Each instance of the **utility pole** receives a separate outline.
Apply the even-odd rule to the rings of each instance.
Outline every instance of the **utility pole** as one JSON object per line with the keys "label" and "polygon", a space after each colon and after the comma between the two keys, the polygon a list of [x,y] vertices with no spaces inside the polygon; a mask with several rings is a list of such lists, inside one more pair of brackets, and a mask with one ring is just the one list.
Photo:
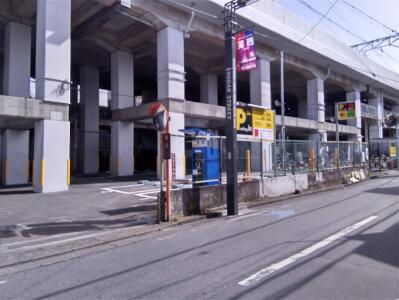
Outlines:
{"label": "utility pole", "polygon": [[238,154],[237,150],[236,123],[236,53],[235,36],[237,23],[236,20],[236,10],[256,1],[252,0],[233,0],[226,3],[223,10],[224,16],[225,44],[225,88],[226,110],[226,161],[227,183],[227,215],[238,215],[238,188],[237,165],[237,160]]}
{"label": "utility pole", "polygon": [[286,175],[286,145],[285,122],[284,123],[285,116],[285,101],[284,92],[285,94],[284,85],[285,85],[284,78],[284,53],[281,49],[280,54],[280,91],[281,113],[281,127],[282,149],[282,165],[283,175]]}

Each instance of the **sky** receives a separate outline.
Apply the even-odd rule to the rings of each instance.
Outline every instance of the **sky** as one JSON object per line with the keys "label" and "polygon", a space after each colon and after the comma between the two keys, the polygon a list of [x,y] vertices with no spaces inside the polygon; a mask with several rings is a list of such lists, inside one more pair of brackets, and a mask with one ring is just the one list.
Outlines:
{"label": "sky", "polygon": [[[273,0],[305,19],[312,24],[319,22],[322,16],[314,12],[305,5],[304,2],[311,6],[323,14],[327,12],[331,6],[335,3],[332,9],[328,12],[327,17],[330,18],[353,33],[353,35],[345,31],[325,18],[317,25],[317,29],[321,30],[331,35],[348,46],[360,43],[364,40],[367,41],[395,34],[390,29],[399,32],[399,0]],[[395,44],[398,48],[392,47],[387,47],[383,48],[383,52],[379,50],[375,50],[367,52],[367,56],[385,67],[394,71],[399,74],[399,40]],[[349,6],[348,3],[390,28],[386,28]]]}

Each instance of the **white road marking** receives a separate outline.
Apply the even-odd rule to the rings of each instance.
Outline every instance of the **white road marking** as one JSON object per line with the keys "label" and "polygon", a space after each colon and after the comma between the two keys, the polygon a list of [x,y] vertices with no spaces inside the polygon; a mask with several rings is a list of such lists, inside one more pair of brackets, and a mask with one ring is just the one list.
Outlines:
{"label": "white road marking", "polygon": [[143,186],[144,184],[142,183],[140,184],[126,185],[122,186],[106,187],[101,188],[101,193],[110,193],[114,192],[124,194],[130,194],[132,193],[122,191],[119,189],[127,188]]}
{"label": "white road marking", "polygon": [[0,281],[0,285],[3,284],[7,283],[7,281]]}
{"label": "white road marking", "polygon": [[311,246],[294,255],[274,264],[262,270],[237,283],[240,285],[246,287],[277,271],[284,268],[289,265],[295,262],[301,258],[305,257],[322,248],[337,240],[361,227],[371,222],[377,218],[377,216],[370,216],[365,219],[347,227],[334,234]]}
{"label": "white road marking", "polygon": [[228,222],[233,222],[241,220],[247,218],[258,216],[263,214],[263,212],[248,212],[248,213],[234,217],[228,220]]}
{"label": "white road marking", "polygon": [[115,189],[124,188],[135,187],[142,186],[145,184],[141,183],[139,184],[126,185],[122,186],[108,187],[102,188],[105,189]]}

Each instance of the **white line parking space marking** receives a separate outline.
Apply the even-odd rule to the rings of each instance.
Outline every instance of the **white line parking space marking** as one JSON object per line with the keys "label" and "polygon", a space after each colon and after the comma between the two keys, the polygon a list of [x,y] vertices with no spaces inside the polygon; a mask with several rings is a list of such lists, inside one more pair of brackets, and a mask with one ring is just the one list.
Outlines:
{"label": "white line parking space marking", "polygon": [[335,241],[350,233],[367,224],[371,222],[377,218],[377,216],[370,216],[365,219],[347,227],[334,234],[311,246],[294,255],[263,269],[258,272],[237,283],[240,285],[246,287],[277,271],[284,268],[289,265],[295,262],[301,258],[305,257],[326,246]]}
{"label": "white line parking space marking", "polygon": [[101,193],[110,193],[114,192],[124,194],[132,194],[129,192],[121,191],[120,189],[136,187],[139,187],[145,185],[142,183],[138,184],[126,185],[122,186],[108,187],[101,188]]}

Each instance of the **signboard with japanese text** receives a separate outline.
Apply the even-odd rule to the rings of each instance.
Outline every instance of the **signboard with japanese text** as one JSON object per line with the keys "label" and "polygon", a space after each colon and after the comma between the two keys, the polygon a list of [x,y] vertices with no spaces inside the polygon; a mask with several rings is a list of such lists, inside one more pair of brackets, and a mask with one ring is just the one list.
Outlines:
{"label": "signboard with japanese text", "polygon": [[273,142],[275,139],[275,116],[273,110],[265,109],[257,107],[253,107],[246,105],[237,105],[236,112],[237,119],[236,120],[236,127],[238,138],[243,139],[249,140],[260,139]]}
{"label": "signboard with japanese text", "polygon": [[252,110],[253,135],[257,138],[269,141],[274,141],[274,111],[266,109],[257,108],[253,107]]}
{"label": "signboard with japanese text", "polygon": [[390,146],[389,149],[390,156],[391,158],[395,158],[397,154],[396,151],[397,151],[396,146]]}
{"label": "signboard with japanese text", "polygon": [[236,130],[238,135],[241,135],[252,136],[253,132],[252,121],[252,108],[248,106],[242,105],[237,105],[236,110]]}
{"label": "signboard with japanese text", "polygon": [[246,30],[247,31],[240,32],[235,35],[236,39],[236,58],[237,70],[238,72],[243,71],[248,71],[252,69],[256,68],[256,53],[253,33],[252,31]]}
{"label": "signboard with japanese text", "polygon": [[352,119],[356,118],[356,102],[344,102],[340,103],[337,103],[337,114],[338,120],[345,120]]}

